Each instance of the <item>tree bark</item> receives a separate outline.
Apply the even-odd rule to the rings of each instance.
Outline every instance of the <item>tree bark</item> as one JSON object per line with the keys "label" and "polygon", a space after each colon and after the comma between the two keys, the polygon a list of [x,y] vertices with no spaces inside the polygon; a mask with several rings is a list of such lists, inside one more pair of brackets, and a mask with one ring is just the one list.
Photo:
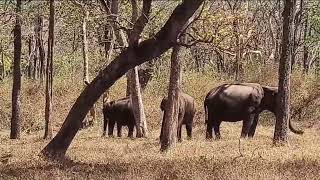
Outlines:
{"label": "tree bark", "polygon": [[180,47],[177,45],[173,47],[171,58],[170,82],[169,85],[168,98],[165,109],[164,118],[162,123],[161,134],[160,132],[161,151],[166,151],[172,147],[176,146],[177,136],[177,132],[179,108],[179,101],[180,77],[181,72],[180,74],[181,69],[180,65],[180,61],[178,57]]}
{"label": "tree bark", "polygon": [[97,75],[94,79],[84,90],[77,99],[68,114],[61,128],[57,134],[45,148],[41,152],[45,157],[52,158],[60,158],[64,156],[74,137],[78,131],[84,118],[89,110],[102,94],[130,69],[154,58],[159,56],[174,45],[179,34],[180,34],[189,18],[191,17],[203,2],[205,0],[184,0],[181,4],[177,6],[165,24],[155,36],[140,43],[135,47],[129,47],[125,49],[103,70]]}
{"label": "tree bark", "polygon": [[[142,98],[140,86],[138,74],[138,67],[135,67],[129,71],[128,79],[130,80],[126,82],[129,84],[130,89],[129,89],[131,97],[131,99],[134,115],[136,121],[136,125],[137,137],[147,137],[147,125],[146,120]],[[139,44],[140,35],[143,29],[148,21],[149,13],[150,15],[151,4],[151,0],[144,0],[143,3],[143,7],[141,15],[137,21],[138,16],[138,12],[137,1],[135,0],[131,0],[132,10],[132,16],[131,21],[134,25],[133,29],[132,30],[129,35],[129,47],[135,47]],[[138,28],[137,24],[141,24]]]}
{"label": "tree bark", "polygon": [[52,129],[52,121],[51,117],[52,107],[52,101],[53,93],[52,95],[53,77],[53,61],[54,41],[54,12],[55,14],[54,0],[50,0],[50,8],[49,27],[48,46],[47,68],[46,73],[46,95],[45,114],[45,130],[44,139],[51,139],[53,134]]}
{"label": "tree bark", "polygon": [[277,105],[276,122],[274,136],[274,144],[280,145],[287,143],[288,135],[288,124],[290,116],[290,89],[291,67],[290,52],[293,45],[292,33],[293,11],[295,0],[285,0],[283,15],[283,23],[282,44],[281,42],[282,49],[280,57],[279,70],[279,92],[277,98]]}
{"label": "tree bark", "polygon": [[38,34],[39,30],[39,22],[36,18],[35,22],[34,33],[34,53],[32,57],[33,61],[33,65],[32,76],[34,80],[36,80],[38,76],[38,49],[39,41],[38,43],[39,37],[38,39],[39,32]]}
{"label": "tree bark", "polygon": [[309,70],[309,49],[307,43],[307,39],[310,34],[309,22],[309,18],[308,13],[306,13],[306,17],[304,18],[306,18],[304,24],[304,37],[303,54],[303,73],[308,74]]}
{"label": "tree bark", "polygon": [[0,80],[3,80],[5,77],[5,70],[4,59],[3,44],[1,39],[0,42],[0,56],[1,60],[0,73]]}
{"label": "tree bark", "polygon": [[21,45],[22,47],[21,40],[21,16],[20,18],[21,12],[21,0],[17,0],[16,8],[15,13],[16,11],[16,20],[14,30],[14,60],[13,75],[13,79],[12,100],[12,111],[11,126],[10,139],[18,139],[20,138],[21,128],[21,98],[20,100],[21,92]]}
{"label": "tree bark", "polygon": [[132,106],[133,108],[134,115],[136,122],[136,130],[137,135],[136,135],[138,138],[143,137],[147,137],[148,135],[147,125],[146,118],[143,105],[141,91],[139,83],[138,71],[137,66],[129,71],[130,80],[131,88],[130,86],[131,94],[130,92]]}
{"label": "tree bark", "polygon": [[40,15],[38,15],[37,19],[38,23],[37,42],[38,43],[36,48],[38,48],[39,56],[39,69],[40,83],[43,84],[45,73],[45,53],[43,39],[43,33],[42,35],[43,29],[43,17]]}
{"label": "tree bark", "polygon": [[89,82],[89,74],[88,55],[88,51],[87,34],[87,22],[89,14],[89,11],[84,8],[83,9],[83,13],[82,30],[82,44],[83,62],[83,81],[85,82]]}

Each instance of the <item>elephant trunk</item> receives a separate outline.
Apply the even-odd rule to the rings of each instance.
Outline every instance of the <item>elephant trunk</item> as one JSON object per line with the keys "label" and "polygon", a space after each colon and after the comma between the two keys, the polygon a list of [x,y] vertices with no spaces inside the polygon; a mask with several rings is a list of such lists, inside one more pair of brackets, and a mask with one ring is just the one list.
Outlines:
{"label": "elephant trunk", "polygon": [[305,132],[302,130],[298,130],[294,128],[292,124],[291,119],[289,119],[289,128],[293,133],[298,134],[302,134]]}

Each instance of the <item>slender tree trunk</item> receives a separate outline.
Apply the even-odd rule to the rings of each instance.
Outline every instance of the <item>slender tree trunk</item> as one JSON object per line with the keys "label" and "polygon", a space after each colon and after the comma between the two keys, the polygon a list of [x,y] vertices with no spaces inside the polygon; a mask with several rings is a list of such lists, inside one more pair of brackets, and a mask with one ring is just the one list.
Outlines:
{"label": "slender tree trunk", "polygon": [[0,71],[0,80],[3,80],[5,77],[5,70],[4,59],[3,44],[1,39],[0,42],[0,56],[1,60]]}
{"label": "slender tree trunk", "polygon": [[138,70],[136,66],[135,68],[131,69],[129,74],[131,82],[130,81],[131,87],[130,86],[131,94],[130,92],[131,97],[131,101],[133,108],[134,116],[136,121],[136,125],[137,137],[146,137],[148,136],[148,132],[147,127],[146,118],[143,105],[141,91],[139,83]]}
{"label": "slender tree trunk", "polygon": [[309,20],[308,13],[306,13],[306,18],[304,24],[304,37],[303,54],[303,73],[308,74],[309,70],[309,51],[307,43],[307,39],[310,31],[309,28]]}
{"label": "slender tree trunk", "polygon": [[[104,69],[93,80],[84,90],[77,99],[72,107],[61,128],[55,137],[51,141],[41,152],[46,157],[54,159],[64,157],[65,154],[73,139],[81,126],[83,120],[90,109],[103,93],[114,84],[116,80],[123,76],[128,70],[147,61],[149,61],[159,56],[170,48],[176,40],[190,18],[205,0],[186,0],[177,6],[165,24],[155,36],[138,44],[135,48],[126,48]],[[134,56],[131,56],[133,52]]]}
{"label": "slender tree trunk", "polygon": [[31,61],[33,53],[32,40],[33,39],[32,36],[29,36],[28,39],[28,58],[29,56],[28,61],[27,72],[27,76],[30,80],[31,78],[32,65]]}
{"label": "slender tree trunk", "polygon": [[39,43],[38,42],[38,36],[37,38],[38,34],[37,32],[38,30],[38,25],[36,22],[35,29],[35,38],[34,43],[35,49],[33,57],[33,65],[32,76],[35,81],[37,79],[38,71],[38,48],[37,48]]}
{"label": "slender tree trunk", "polygon": [[[147,137],[147,124],[144,109],[141,92],[138,73],[138,67],[134,67],[134,68],[130,70],[127,77],[129,77],[127,82],[129,85],[129,90],[131,97],[131,101],[135,119],[136,121],[136,125],[137,137]],[[133,28],[129,35],[129,47],[134,47],[138,46],[140,33],[135,32],[136,28]],[[137,23],[138,13],[138,8],[137,1],[135,0],[131,0],[132,10],[132,16],[131,21],[134,25],[135,24]],[[147,19],[149,17],[151,5],[151,1],[150,3],[150,7],[146,7],[144,2],[142,13],[142,16]],[[134,56],[133,53],[132,56]],[[128,88],[127,91],[128,93]]]}
{"label": "slender tree trunk", "polygon": [[50,0],[50,8],[49,27],[48,46],[47,66],[45,67],[47,68],[46,73],[46,95],[45,114],[45,131],[44,138],[47,139],[51,139],[53,134],[52,125],[51,113],[52,111],[52,98],[53,74],[53,60],[54,40],[54,12],[55,14],[54,0]]}
{"label": "slender tree trunk", "polygon": [[165,151],[172,147],[176,146],[177,136],[178,117],[179,111],[179,100],[180,80],[180,73],[181,69],[180,65],[180,61],[178,57],[180,47],[176,45],[176,46],[173,47],[171,58],[170,82],[169,84],[168,99],[166,104],[164,118],[162,123],[161,134],[160,132],[161,151]]}
{"label": "slender tree trunk", "polygon": [[283,15],[283,25],[282,42],[281,44],[282,48],[279,66],[279,93],[277,99],[277,104],[276,123],[274,135],[274,144],[286,144],[288,136],[287,132],[288,130],[288,124],[290,116],[290,89],[291,67],[290,54],[290,50],[293,45],[292,33],[293,11],[295,4],[295,0],[285,0]]}
{"label": "slender tree trunk", "polygon": [[235,63],[234,68],[235,66],[235,80],[238,81],[240,77],[240,70],[241,64],[240,66],[241,60],[241,47],[239,33],[239,26],[238,21],[240,20],[236,19],[233,22],[233,28],[234,34],[236,38],[236,50]]}
{"label": "slender tree trunk", "polygon": [[16,9],[16,20],[14,30],[14,60],[13,75],[13,79],[12,100],[12,111],[11,126],[10,139],[18,139],[20,138],[21,128],[21,101],[20,99],[21,93],[21,45],[22,47],[21,40],[21,16],[20,18],[21,12],[21,0],[17,0]]}
{"label": "slender tree trunk", "polygon": [[82,44],[83,62],[83,81],[85,82],[89,82],[89,75],[88,54],[88,50],[87,35],[87,22],[89,14],[89,11],[84,8],[83,9],[83,14],[82,29]]}
{"label": "slender tree trunk", "polygon": [[[109,24],[105,26],[104,33],[105,37],[104,38],[105,56],[106,60],[105,58],[106,63],[104,64],[108,65],[111,61],[113,55],[113,51],[115,40],[115,31],[112,25],[114,22],[110,22]],[[107,16],[110,16],[112,14],[117,15],[118,11],[118,1],[112,0],[107,0],[107,12],[106,10]],[[103,95],[102,102],[103,100],[103,105],[104,107],[105,103],[109,101],[109,90],[106,90]]]}
{"label": "slender tree trunk", "polygon": [[43,33],[42,35],[43,29],[43,17],[39,15],[38,15],[37,19],[38,23],[38,29],[37,42],[38,42],[37,46],[39,54],[39,63],[40,83],[43,84],[45,73],[45,53],[43,39]]}

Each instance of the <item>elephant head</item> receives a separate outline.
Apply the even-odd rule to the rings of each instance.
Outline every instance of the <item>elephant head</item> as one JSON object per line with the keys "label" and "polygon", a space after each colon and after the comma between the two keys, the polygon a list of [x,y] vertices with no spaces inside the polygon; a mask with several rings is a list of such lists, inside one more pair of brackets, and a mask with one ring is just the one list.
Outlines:
{"label": "elephant head", "polygon": [[275,114],[276,114],[276,100],[278,93],[278,89],[277,87],[263,86],[262,86],[264,93],[264,95],[261,101],[261,109],[264,110],[268,110]]}

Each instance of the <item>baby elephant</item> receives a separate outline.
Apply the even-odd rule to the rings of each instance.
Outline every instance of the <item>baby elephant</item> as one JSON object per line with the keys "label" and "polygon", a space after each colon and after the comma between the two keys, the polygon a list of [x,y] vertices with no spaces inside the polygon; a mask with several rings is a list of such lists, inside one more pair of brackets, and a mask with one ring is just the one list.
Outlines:
{"label": "baby elephant", "polygon": [[[192,131],[193,119],[195,115],[196,111],[196,104],[193,98],[189,95],[185,93],[181,92],[179,94],[179,109],[178,122],[177,133],[178,141],[181,141],[181,129],[183,124],[185,124],[188,138],[192,138]],[[167,97],[164,97],[162,100],[160,107],[163,112],[164,110],[163,119],[165,115],[165,108],[167,101]]]}
{"label": "baby elephant", "polygon": [[129,131],[128,133],[128,137],[133,137],[133,132],[135,125],[135,120],[133,112],[131,103],[130,98],[124,98],[122,99],[121,99],[105,103],[103,109],[104,120],[103,131],[103,135],[104,137],[106,133],[107,123],[108,125],[108,136],[113,136],[113,130],[116,122],[117,126],[117,133],[118,137],[121,137],[122,133],[121,134],[122,126],[128,126]]}

